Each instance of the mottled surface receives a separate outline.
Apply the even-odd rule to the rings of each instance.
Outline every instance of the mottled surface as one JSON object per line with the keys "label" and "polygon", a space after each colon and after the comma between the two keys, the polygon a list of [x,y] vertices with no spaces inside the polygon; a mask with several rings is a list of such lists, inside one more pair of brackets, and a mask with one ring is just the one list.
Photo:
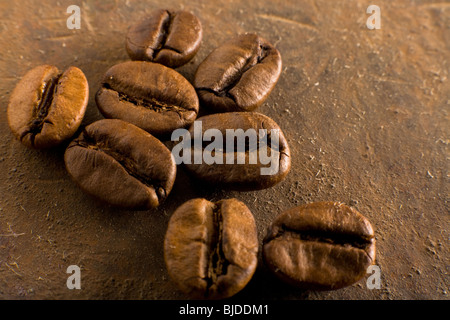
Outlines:
{"label": "mottled surface", "polygon": [[[368,290],[365,279],[350,287],[330,292],[303,291],[288,287],[272,277],[266,268],[260,263],[252,280],[235,298],[276,299],[448,299],[449,273],[448,155],[450,90],[449,86],[450,6],[449,1],[376,1],[381,8],[381,30],[366,29],[367,1],[266,1],[143,1],[67,0],[38,2],[27,1],[0,1],[0,37],[2,45],[0,60],[0,233],[0,299],[187,299],[169,279],[163,260],[163,241],[169,217],[180,204],[194,197],[204,197],[211,201],[234,197],[244,202],[255,216],[260,242],[274,217],[283,210],[312,201],[340,201],[354,207],[370,220],[375,230],[377,245],[376,263],[381,269],[381,289]],[[192,61],[177,70],[191,82],[198,64],[216,47],[238,33],[256,32],[273,44],[282,54],[283,68],[279,81],[269,97],[258,111],[271,117],[280,125],[290,145],[293,167],[284,181],[270,189],[248,192],[227,192],[204,187],[193,181],[180,169],[173,191],[163,206],[153,211],[127,211],[105,206],[82,192],[70,179],[64,167],[64,146],[48,151],[37,151],[26,148],[15,139],[7,124],[6,109],[11,92],[18,81],[31,68],[46,63],[54,64],[62,70],[73,64],[83,70],[90,84],[90,94],[84,125],[102,118],[96,107],[93,94],[99,88],[101,76],[114,64],[128,60],[125,45],[126,27],[159,6],[192,11],[201,21],[204,29],[202,46]],[[68,30],[66,8],[73,4],[80,5],[82,15],[81,30]],[[81,266],[81,290],[67,290],[68,265]]]}

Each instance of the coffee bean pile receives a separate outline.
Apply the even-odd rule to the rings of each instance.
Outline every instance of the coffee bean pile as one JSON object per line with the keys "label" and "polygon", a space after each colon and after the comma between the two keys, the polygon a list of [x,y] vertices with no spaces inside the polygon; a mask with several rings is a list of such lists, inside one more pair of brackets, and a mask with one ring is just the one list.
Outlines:
{"label": "coffee bean pile", "polygon": [[[211,128],[226,136],[228,130],[279,132],[276,146],[268,142],[222,152],[215,150],[215,156],[235,160],[241,155],[247,161],[237,164],[224,161],[215,163],[188,161],[184,164],[191,176],[214,187],[237,190],[257,190],[271,187],[283,180],[291,168],[291,156],[287,141],[279,126],[270,118],[255,111],[267,98],[279,79],[282,63],[280,53],[272,44],[255,34],[238,35],[212,51],[198,67],[192,84],[174,69],[187,63],[196,55],[202,40],[202,27],[198,18],[189,12],[181,11],[156,10],[144,19],[129,28],[126,38],[126,50],[132,60],[112,66],[105,74],[94,99],[104,119],[87,125],[69,144],[64,156],[67,172],[83,191],[111,205],[138,210],[156,208],[169,196],[176,178],[177,165],[171,152],[163,142],[177,129],[188,128],[191,154],[185,158],[192,161],[196,148],[205,149],[204,142],[196,143],[195,122],[201,122],[202,135]],[[270,226],[262,245],[264,262],[277,277],[291,284],[305,289],[330,290],[348,286],[361,279],[375,259],[375,237],[370,222],[354,209],[338,202],[319,202],[296,207],[281,213]],[[245,204],[236,199],[224,199],[214,203],[204,199],[192,199],[181,205],[170,218],[164,242],[164,257],[169,274],[182,290],[195,298],[220,299],[232,296],[244,288],[253,276],[257,266],[258,242],[254,217]],[[71,138],[79,128],[85,113],[89,95],[87,80],[80,69],[73,67],[61,72],[55,66],[43,65],[30,70],[17,85],[11,95],[7,113],[11,132],[26,146],[37,149],[54,147]],[[251,148],[277,155],[278,167],[275,174],[262,175],[260,170],[268,165],[259,159],[249,162]],[[207,115],[197,117],[202,109]]]}

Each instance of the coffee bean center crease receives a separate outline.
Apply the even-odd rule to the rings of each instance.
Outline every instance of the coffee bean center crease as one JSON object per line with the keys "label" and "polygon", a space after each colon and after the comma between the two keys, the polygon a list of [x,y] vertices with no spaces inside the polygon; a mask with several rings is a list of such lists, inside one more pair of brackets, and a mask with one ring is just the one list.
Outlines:
{"label": "coffee bean center crease", "polygon": [[43,127],[44,123],[48,123],[53,124],[50,120],[46,119],[49,112],[50,107],[52,103],[58,87],[57,85],[61,76],[61,73],[46,82],[43,86],[40,93],[40,99],[33,111],[33,115],[32,119],[29,124],[28,129],[22,134],[21,138],[29,134],[31,134],[33,138],[31,140],[34,144],[34,138],[37,134],[41,132]]}
{"label": "coffee bean center crease", "polygon": [[172,24],[175,16],[168,11],[165,12],[167,12],[167,16],[164,20],[161,26],[160,35],[158,38],[158,41],[155,47],[156,48],[149,47],[154,50],[153,51],[152,58],[155,58],[158,53],[163,49],[168,49],[176,52],[181,54],[181,51],[175,48],[171,47],[166,44],[167,38],[169,36],[171,29]]}
{"label": "coffee bean center crease", "polygon": [[220,276],[226,274],[229,263],[225,258],[223,250],[223,219],[221,211],[219,206],[215,205],[213,209],[213,226],[211,240],[212,247],[209,256],[208,264],[207,269],[207,278],[205,279],[207,282],[207,289],[205,292],[206,297],[208,296],[209,290],[217,281]]}
{"label": "coffee bean center crease", "polygon": [[114,90],[110,85],[105,83],[103,86],[105,89],[117,92],[120,101],[125,102],[131,103],[139,107],[141,107],[160,113],[172,111],[177,113],[182,118],[182,113],[188,111],[192,111],[196,112],[196,110],[191,108],[191,109],[181,107],[177,105],[169,104],[159,101],[153,98],[143,98],[136,96],[132,96],[125,93]]}
{"label": "coffee bean center crease", "polygon": [[[160,29],[158,33],[158,37],[155,43],[151,43],[145,48],[152,50],[151,57],[155,59],[159,52],[164,49],[173,51],[180,54],[183,53],[179,50],[166,44],[167,39],[171,31],[171,29],[175,15],[170,13],[169,11],[166,11],[167,15],[162,22],[160,26]],[[133,42],[132,39],[128,38],[128,41],[134,45],[142,48],[146,47],[140,45]]]}
{"label": "coffee bean center crease", "polygon": [[285,226],[273,237],[264,242],[268,242],[280,237],[283,236],[289,237],[303,241],[311,242],[315,242],[326,243],[339,246],[349,247],[353,247],[359,249],[365,250],[371,245],[373,241],[373,237],[361,235],[358,235],[347,233],[319,230],[298,231]]}

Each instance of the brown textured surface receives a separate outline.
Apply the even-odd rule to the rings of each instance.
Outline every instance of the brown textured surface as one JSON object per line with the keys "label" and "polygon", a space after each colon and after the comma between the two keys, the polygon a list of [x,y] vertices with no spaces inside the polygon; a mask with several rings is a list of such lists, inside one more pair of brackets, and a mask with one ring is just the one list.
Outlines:
{"label": "brown textured surface", "polygon": [[[381,30],[367,30],[367,1],[267,1],[183,1],[112,1],[98,0],[76,1],[46,1],[42,4],[27,0],[0,2],[0,38],[3,44],[0,59],[0,136],[0,297],[14,299],[104,299],[186,299],[168,278],[163,259],[163,240],[169,218],[178,205],[191,198],[204,197],[212,201],[235,196],[245,203],[255,216],[260,242],[273,218],[283,210],[312,201],[341,201],[354,207],[371,221],[377,240],[377,264],[381,269],[381,290],[368,290],[364,280],[350,287],[330,292],[307,292],[287,287],[271,277],[264,266],[260,264],[252,280],[235,298],[306,299],[448,299],[449,276],[448,229],[448,151],[449,135],[448,114],[450,99],[448,58],[450,39],[450,4],[444,1],[376,1],[381,8]],[[192,11],[201,20],[204,32],[202,46],[192,61],[177,70],[190,81],[199,63],[217,46],[239,33],[256,32],[273,44],[282,54],[283,69],[280,79],[270,96],[258,111],[271,117],[280,125],[290,145],[293,169],[283,182],[270,189],[243,193],[222,191],[202,187],[191,180],[180,170],[172,193],[162,207],[154,211],[132,212],[104,206],[82,192],[70,179],[64,168],[63,147],[48,151],[29,150],[16,140],[7,125],[6,108],[10,94],[18,81],[29,69],[49,62],[61,69],[74,65],[83,70],[89,82],[91,94],[83,125],[101,118],[94,101],[94,95],[106,70],[116,63],[128,60],[124,44],[127,26],[159,6]],[[82,13],[81,30],[66,29],[66,8],[72,4],[80,5]],[[82,290],[68,290],[66,268],[73,264],[81,266]]]}

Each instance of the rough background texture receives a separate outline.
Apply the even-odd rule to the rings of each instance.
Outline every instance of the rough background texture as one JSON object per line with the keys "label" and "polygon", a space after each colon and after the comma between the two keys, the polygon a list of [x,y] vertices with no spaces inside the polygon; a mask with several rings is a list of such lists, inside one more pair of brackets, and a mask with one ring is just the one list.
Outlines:
{"label": "rough background texture", "polygon": [[[449,252],[448,161],[450,88],[449,84],[450,6],[449,1],[326,1],[322,0],[288,1],[250,0],[188,1],[115,1],[109,0],[11,1],[1,0],[0,5],[0,138],[0,299],[186,299],[168,277],[163,258],[163,239],[171,213],[183,202],[194,197],[204,197],[210,200],[235,197],[246,203],[256,218],[260,241],[274,217],[285,209],[309,202],[326,200],[341,201],[354,207],[371,220],[376,231],[377,245],[377,264],[381,269],[381,289],[368,290],[365,279],[352,286],[340,290],[324,292],[302,291],[283,284],[272,277],[261,262],[250,284],[232,299],[252,298],[259,299],[449,299]],[[284,70],[275,89],[259,111],[273,118],[286,134],[292,152],[292,170],[283,182],[270,189],[243,193],[209,189],[189,179],[180,167],[174,190],[163,206],[153,211],[130,212],[104,206],[80,190],[69,178],[63,163],[64,146],[47,152],[28,149],[15,140],[7,125],[6,110],[10,93],[21,77],[31,68],[48,62],[62,68],[74,65],[84,70],[90,85],[90,99],[83,125],[102,118],[93,100],[100,78],[110,66],[128,59],[124,39],[128,26],[155,8],[187,9],[199,17],[204,27],[204,37],[200,51],[191,62],[177,70],[191,81],[198,65],[214,48],[238,33],[255,32],[268,39],[281,51]],[[366,29],[367,8],[371,3],[381,7],[381,30]],[[81,7],[81,30],[68,30],[66,8],[73,3]],[[67,290],[68,265],[81,266],[81,290]]]}

